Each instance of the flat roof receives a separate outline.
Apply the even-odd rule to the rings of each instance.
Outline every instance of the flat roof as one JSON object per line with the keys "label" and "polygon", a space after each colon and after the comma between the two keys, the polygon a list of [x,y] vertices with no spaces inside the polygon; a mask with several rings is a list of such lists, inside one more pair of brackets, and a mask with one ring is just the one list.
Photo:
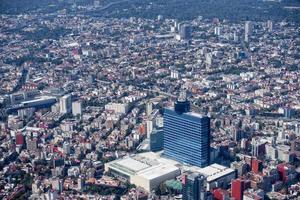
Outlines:
{"label": "flat roof", "polygon": [[45,100],[55,100],[53,99],[57,100],[56,99],[55,97],[43,96],[39,97],[41,98],[26,101],[22,101],[21,103],[30,103],[37,102]]}
{"label": "flat roof", "polygon": [[149,152],[145,152],[147,153],[141,153],[126,157],[107,163],[110,168],[117,170],[125,174],[130,176],[137,175],[149,180],[156,178],[165,174],[171,173],[175,171],[180,170],[176,165],[178,163],[171,160],[163,158],[160,157],[159,153]]}
{"label": "flat roof", "polygon": [[[208,117],[208,116],[200,114],[201,113],[195,113],[197,112],[188,111],[190,112],[186,112],[182,113],[182,115],[186,115],[195,117],[200,118]],[[174,108],[175,107],[167,107],[164,109],[172,110],[170,111],[176,112]]]}
{"label": "flat roof", "polygon": [[118,162],[118,164],[124,167],[131,169],[133,171],[137,172],[141,170],[145,169],[149,167],[149,165],[142,162],[136,160],[130,157],[123,159]]}
{"label": "flat roof", "polygon": [[165,164],[159,164],[161,165],[151,167],[146,169],[142,171],[137,174],[138,175],[148,180],[154,179],[161,176],[165,174],[168,174],[177,171],[179,172],[180,171],[179,168],[173,165]]}
{"label": "flat roof", "polygon": [[221,177],[229,174],[235,172],[233,169],[229,168],[226,167],[218,164],[213,164],[204,168],[200,168],[200,169],[196,171],[202,174],[206,177],[208,182],[215,180]]}
{"label": "flat roof", "polygon": [[154,179],[163,175],[178,171],[178,176],[180,171],[190,171],[194,172],[199,173],[205,176],[208,182],[213,181],[217,179],[235,172],[233,169],[217,164],[213,164],[209,166],[202,168],[194,166],[188,166],[171,159],[167,158],[161,157],[161,152],[145,152],[147,153],[142,153],[129,156],[107,163],[108,167],[119,171],[130,176],[138,175],[148,180]]}

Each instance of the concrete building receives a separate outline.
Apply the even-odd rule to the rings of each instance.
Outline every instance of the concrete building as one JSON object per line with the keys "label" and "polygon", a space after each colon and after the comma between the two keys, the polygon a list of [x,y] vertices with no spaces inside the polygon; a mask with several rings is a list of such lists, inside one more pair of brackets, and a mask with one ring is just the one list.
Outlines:
{"label": "concrete building", "polygon": [[203,175],[206,179],[206,184],[207,191],[213,190],[215,188],[227,188],[232,179],[234,179],[236,178],[236,174],[235,170],[226,167],[218,164],[214,164],[207,166],[207,167],[196,170],[198,172]]}
{"label": "concrete building", "polygon": [[82,114],[82,103],[80,101],[76,101],[72,103],[72,114],[75,116],[79,115],[80,117]]}
{"label": "concrete building", "polygon": [[66,114],[71,112],[72,108],[72,104],[71,95],[66,95],[60,98],[60,113],[62,114]]}
{"label": "concrete building", "polygon": [[150,151],[158,151],[163,150],[164,137],[163,130],[161,129],[154,129],[150,135],[149,141],[150,143]]}
{"label": "concrete building", "polygon": [[246,21],[245,24],[245,41],[248,42],[249,42],[249,36],[251,36],[252,32],[252,25],[251,21]]}
{"label": "concrete building", "polygon": [[156,154],[152,152],[148,152],[146,153],[138,154],[125,157],[121,159],[110,162],[105,164],[105,171],[123,180],[127,180],[131,183],[143,188],[150,193],[154,189],[158,187],[160,183],[167,180],[172,179],[179,175],[180,175],[180,169],[174,165],[174,161],[162,158]]}
{"label": "concrete building", "polygon": [[206,195],[207,193],[205,186],[205,180],[204,176],[203,176],[198,173],[190,173],[192,174],[184,175],[183,176],[183,181],[182,179],[183,185],[183,200],[205,200],[207,199]]}
{"label": "concrete building", "polygon": [[153,108],[153,103],[151,102],[147,102],[146,107],[146,112],[147,116],[150,116],[152,112]]}

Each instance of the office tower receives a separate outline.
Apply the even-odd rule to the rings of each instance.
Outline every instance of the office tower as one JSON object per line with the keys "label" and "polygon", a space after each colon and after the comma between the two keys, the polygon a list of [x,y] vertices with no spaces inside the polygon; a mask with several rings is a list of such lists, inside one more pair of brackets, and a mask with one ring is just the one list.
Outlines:
{"label": "office tower", "polygon": [[214,34],[218,36],[222,35],[221,34],[221,27],[215,27]]}
{"label": "office tower", "polygon": [[153,122],[153,120],[147,120],[146,124],[146,128],[147,138],[149,138],[151,133],[152,133],[154,125]]}
{"label": "office tower", "polygon": [[194,165],[200,167],[204,167],[209,164],[210,150],[210,118],[196,113],[190,112],[190,102],[186,99],[186,95],[182,92],[177,100],[174,105],[174,108],[165,108],[164,113],[164,155],[170,158],[187,164]]}
{"label": "office tower", "polygon": [[254,173],[258,173],[262,171],[263,168],[262,161],[261,161],[257,159],[253,159],[251,162],[251,166],[252,170]]}
{"label": "office tower", "polygon": [[179,30],[180,22],[179,24],[177,20],[174,21],[174,26],[176,30]]}
{"label": "office tower", "polygon": [[234,128],[232,131],[232,136],[234,141],[236,142],[240,141],[243,137],[243,133],[241,129],[237,128]]}
{"label": "office tower", "polygon": [[80,101],[76,101],[72,103],[72,114],[75,116],[80,115],[81,117],[82,113],[82,103]]}
{"label": "office tower", "polygon": [[291,118],[292,117],[292,113],[293,113],[291,108],[287,107],[285,107],[283,108],[284,112],[284,117],[287,118]]}
{"label": "office tower", "polygon": [[236,200],[242,200],[243,198],[243,193],[245,189],[244,186],[244,181],[240,179],[234,179],[236,180],[232,180],[231,185],[231,196]]}
{"label": "office tower", "polygon": [[211,67],[213,61],[213,57],[212,53],[206,53],[205,55],[205,59],[206,67],[209,68]]}
{"label": "office tower", "polygon": [[273,21],[269,20],[267,22],[267,27],[269,32],[272,32],[273,30]]}
{"label": "office tower", "polygon": [[71,95],[66,95],[60,98],[60,112],[61,114],[65,114],[70,113],[72,108],[72,104]]}
{"label": "office tower", "polygon": [[190,39],[191,37],[191,27],[189,25],[185,24],[181,24],[179,28],[179,34],[181,39],[186,40]]}
{"label": "office tower", "polygon": [[265,143],[258,138],[252,138],[251,142],[252,150],[252,155],[255,157],[260,157],[264,155],[265,153]]}
{"label": "office tower", "polygon": [[250,21],[246,21],[245,24],[245,41],[248,42],[249,40],[249,36],[251,36],[252,32],[252,23]]}
{"label": "office tower", "polygon": [[205,184],[204,182],[205,180],[204,176],[201,175],[197,173],[191,173],[193,174],[184,175],[182,180],[183,186],[183,200],[204,200],[208,199],[207,196],[207,194]]}
{"label": "office tower", "polygon": [[233,38],[234,42],[238,42],[239,38],[237,33],[235,32],[234,31]]}
{"label": "office tower", "polygon": [[295,132],[297,136],[300,136],[300,124],[296,124],[295,127]]}
{"label": "office tower", "polygon": [[163,130],[161,129],[158,130],[154,129],[150,135],[150,151],[158,151],[163,150],[164,138],[163,134]]}
{"label": "office tower", "polygon": [[152,112],[153,108],[153,106],[152,102],[148,102],[146,105],[146,112],[147,116],[150,116]]}

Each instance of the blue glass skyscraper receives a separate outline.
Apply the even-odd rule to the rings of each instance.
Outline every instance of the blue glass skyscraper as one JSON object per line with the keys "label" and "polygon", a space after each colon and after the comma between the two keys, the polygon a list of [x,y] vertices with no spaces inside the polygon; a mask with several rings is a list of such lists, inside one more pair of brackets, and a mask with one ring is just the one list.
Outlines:
{"label": "blue glass skyscraper", "polygon": [[170,158],[187,164],[194,165],[200,167],[204,167],[209,165],[210,151],[210,118],[196,113],[190,112],[190,103],[186,99],[185,95],[181,95],[174,105],[174,108],[165,108],[164,113],[164,155]]}

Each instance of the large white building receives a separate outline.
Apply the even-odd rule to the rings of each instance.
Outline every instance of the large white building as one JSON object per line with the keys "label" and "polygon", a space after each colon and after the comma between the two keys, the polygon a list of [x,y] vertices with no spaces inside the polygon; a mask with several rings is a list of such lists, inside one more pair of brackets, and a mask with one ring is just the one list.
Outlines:
{"label": "large white building", "polygon": [[188,166],[178,162],[171,159],[165,158],[161,156],[161,152],[156,153],[152,152],[148,152],[146,153],[136,154],[119,159],[105,164],[105,171],[123,180],[128,180],[130,183],[143,188],[149,192],[153,191],[153,190],[159,186],[159,184],[167,180],[173,179],[178,176],[182,173],[189,171],[198,173],[204,176],[205,178],[206,187],[208,191],[218,187],[225,187],[229,185],[232,179],[236,178],[235,170],[229,168],[218,164],[213,164],[204,168],[200,168],[195,166]]}
{"label": "large white building", "polygon": [[69,113],[71,112],[72,108],[72,102],[71,95],[66,95],[60,98],[60,113],[64,114]]}
{"label": "large white building", "polygon": [[160,183],[167,180],[172,179],[180,175],[180,169],[174,165],[174,161],[168,159],[162,158],[156,154],[152,152],[148,152],[146,153],[138,154],[122,158],[123,159],[116,160],[105,164],[105,171],[110,173],[122,179],[127,179],[130,183],[143,188],[149,192],[158,187]]}
{"label": "large white building", "polygon": [[218,164],[213,164],[208,166],[197,170],[198,169],[192,170],[201,174],[206,178],[207,190],[208,191],[212,190],[212,189],[220,187],[222,188],[226,188],[229,184],[231,181],[231,180],[236,178],[236,174],[235,170],[232,169]]}

